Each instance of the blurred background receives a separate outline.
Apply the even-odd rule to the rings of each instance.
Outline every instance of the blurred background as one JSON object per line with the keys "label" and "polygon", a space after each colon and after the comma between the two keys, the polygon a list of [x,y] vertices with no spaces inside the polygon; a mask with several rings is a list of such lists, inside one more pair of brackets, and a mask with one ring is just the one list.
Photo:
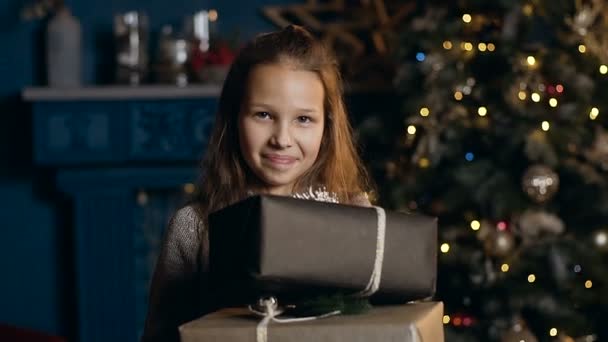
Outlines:
{"label": "blurred background", "polygon": [[0,268],[0,335],[50,341],[134,341],[139,338],[145,317],[148,285],[165,225],[175,209],[184,204],[194,189],[199,160],[204,154],[221,84],[238,49],[248,38],[292,23],[305,26],[336,51],[345,79],[347,105],[364,160],[378,186],[377,202],[393,210],[439,216],[439,273],[437,298],[445,302],[446,341],[606,341],[608,228],[608,97],[608,5],[602,0],[407,1],[403,0],[195,1],[5,0],[0,3]]}

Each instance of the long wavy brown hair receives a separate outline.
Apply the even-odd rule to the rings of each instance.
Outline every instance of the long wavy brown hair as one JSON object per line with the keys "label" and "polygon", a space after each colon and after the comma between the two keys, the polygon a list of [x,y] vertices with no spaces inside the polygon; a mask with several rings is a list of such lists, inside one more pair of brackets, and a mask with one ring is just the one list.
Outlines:
{"label": "long wavy brown hair", "polygon": [[282,30],[257,36],[242,49],[230,68],[219,99],[219,106],[206,154],[202,162],[200,176],[193,199],[202,217],[206,219],[208,214],[246,197],[248,189],[257,181],[241,154],[238,136],[238,116],[247,93],[246,84],[252,68],[262,64],[285,63],[300,70],[315,72],[323,83],[325,96],[324,105],[325,125],[318,157],[312,167],[296,181],[294,191],[301,191],[311,186],[325,186],[327,191],[335,193],[342,203],[351,203],[354,198],[371,190],[371,181],[361,161],[354,143],[352,131],[344,105],[342,82],[335,56],[305,29],[291,24]]}

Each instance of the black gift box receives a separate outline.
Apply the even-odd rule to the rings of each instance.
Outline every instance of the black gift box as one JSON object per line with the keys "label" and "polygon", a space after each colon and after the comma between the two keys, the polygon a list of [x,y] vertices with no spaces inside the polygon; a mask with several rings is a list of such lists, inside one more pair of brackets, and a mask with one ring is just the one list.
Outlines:
{"label": "black gift box", "polygon": [[[253,302],[262,295],[274,295],[283,303],[324,293],[339,291],[353,293],[363,290],[369,282],[376,256],[377,228],[378,217],[375,208],[363,207],[269,195],[262,195],[248,198],[209,215],[210,263],[211,279],[223,305],[240,305]],[[372,300],[377,303],[394,304],[431,297],[435,291],[437,260],[437,219],[425,216],[386,211],[386,225],[385,246],[380,285]]]}

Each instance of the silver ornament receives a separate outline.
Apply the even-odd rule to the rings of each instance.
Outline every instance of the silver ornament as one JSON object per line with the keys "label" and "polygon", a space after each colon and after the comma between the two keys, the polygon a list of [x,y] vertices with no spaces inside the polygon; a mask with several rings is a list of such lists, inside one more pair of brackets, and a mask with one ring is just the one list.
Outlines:
{"label": "silver ornament", "polygon": [[543,203],[551,199],[557,191],[559,187],[559,177],[553,170],[546,166],[542,165],[534,165],[525,171],[522,181],[522,187],[525,193],[533,200],[538,203]]}

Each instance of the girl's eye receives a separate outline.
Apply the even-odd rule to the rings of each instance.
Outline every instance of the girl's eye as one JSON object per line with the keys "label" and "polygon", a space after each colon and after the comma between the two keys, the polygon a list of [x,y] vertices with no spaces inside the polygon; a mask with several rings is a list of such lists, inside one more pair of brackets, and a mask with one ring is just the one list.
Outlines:
{"label": "girl's eye", "polygon": [[312,119],[310,117],[306,116],[299,116],[298,118],[298,122],[303,123],[308,123],[312,121]]}
{"label": "girl's eye", "polygon": [[260,118],[266,119],[266,118],[270,117],[270,114],[267,112],[256,112],[255,115],[256,116]]}

